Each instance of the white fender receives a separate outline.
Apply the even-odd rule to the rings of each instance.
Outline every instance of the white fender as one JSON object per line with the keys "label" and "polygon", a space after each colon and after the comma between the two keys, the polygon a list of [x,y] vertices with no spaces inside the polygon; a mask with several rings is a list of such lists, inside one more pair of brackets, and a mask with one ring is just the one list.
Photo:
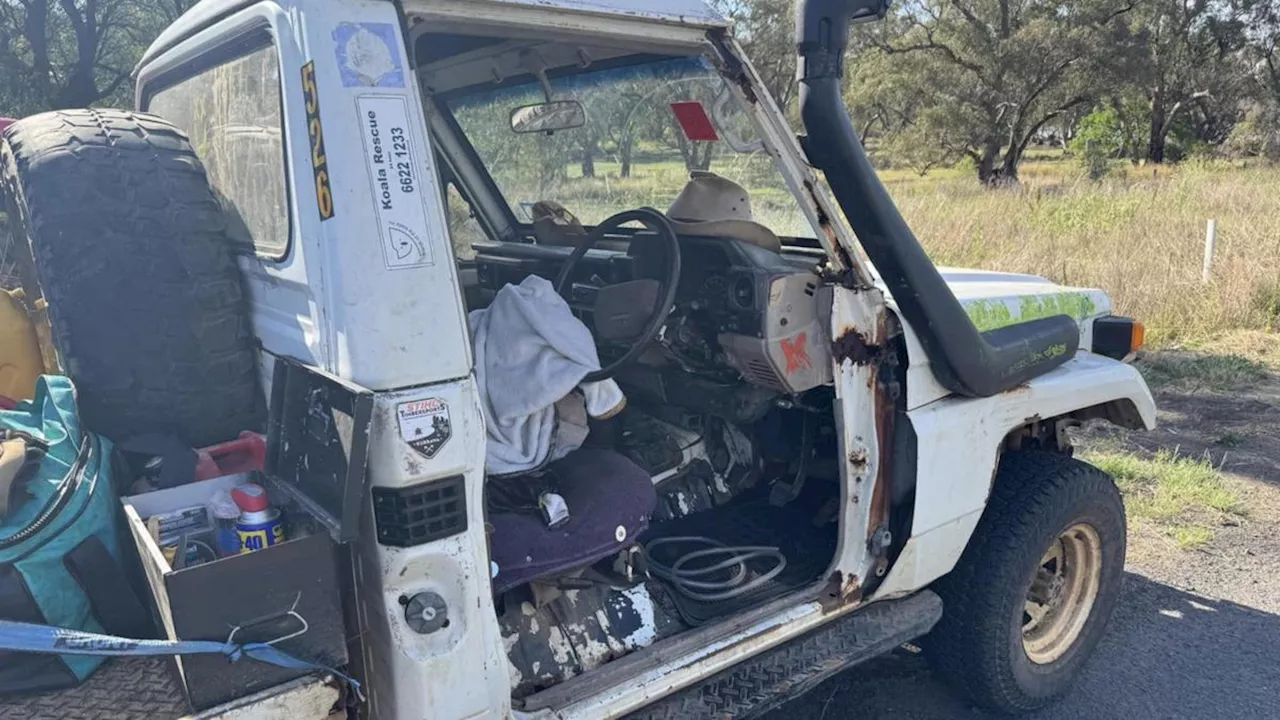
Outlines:
{"label": "white fender", "polygon": [[1113,422],[1135,429],[1155,428],[1155,402],[1143,378],[1131,365],[1082,351],[1070,362],[1017,388],[989,398],[946,397],[908,412],[917,435],[917,483],[912,536],[876,595],[876,599],[907,594],[924,587],[953,568],[965,548],[987,502],[1004,439],[1012,431],[1035,420],[1052,418],[1101,406]]}

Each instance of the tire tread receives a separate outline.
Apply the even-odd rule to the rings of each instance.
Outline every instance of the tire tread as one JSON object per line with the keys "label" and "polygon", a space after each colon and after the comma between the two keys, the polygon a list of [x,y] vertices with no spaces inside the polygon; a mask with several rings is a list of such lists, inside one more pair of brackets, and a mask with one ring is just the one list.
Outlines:
{"label": "tire tread", "polygon": [[262,411],[246,292],[227,235],[225,217],[196,154],[181,131],[157,116],[127,111],[87,109],[50,112],[23,119],[8,129],[0,156],[4,184],[25,228],[39,286],[45,296],[53,338],[67,374],[77,382],[81,412],[88,426],[116,440],[153,432],[173,432],[196,447],[226,440],[244,429],[260,429]]}
{"label": "tire tread", "polygon": [[[949,684],[986,708],[1007,713],[1027,712],[1045,706],[1057,698],[1028,695],[1015,681],[1006,631],[1007,596],[1002,589],[1025,584],[1023,572],[1029,552],[1035,552],[1048,520],[1059,515],[1063,507],[1083,507],[1094,499],[1123,508],[1121,497],[1111,477],[1095,467],[1063,455],[1038,451],[1008,453],[1002,459],[986,509],[957,566],[934,585],[945,606],[943,618],[923,643],[931,665]],[[1100,620],[1105,627],[1112,605],[1099,599]],[[1121,508],[1120,544],[1124,543],[1124,516]],[[1123,566],[1123,546],[1119,553]]]}

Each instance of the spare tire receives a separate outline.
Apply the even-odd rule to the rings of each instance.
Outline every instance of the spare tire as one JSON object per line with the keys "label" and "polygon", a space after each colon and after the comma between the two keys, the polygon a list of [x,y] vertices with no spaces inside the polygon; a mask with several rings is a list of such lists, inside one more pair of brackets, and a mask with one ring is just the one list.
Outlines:
{"label": "spare tire", "polygon": [[77,383],[81,415],[89,428],[117,440],[153,433],[174,434],[196,447],[231,439],[244,429],[260,429],[264,401],[258,387],[253,340],[242,277],[228,241],[226,217],[185,134],[156,116],[125,111],[84,109],[44,113],[18,121],[5,131],[0,163],[8,208],[29,292],[35,284],[47,302],[52,337],[65,372]]}

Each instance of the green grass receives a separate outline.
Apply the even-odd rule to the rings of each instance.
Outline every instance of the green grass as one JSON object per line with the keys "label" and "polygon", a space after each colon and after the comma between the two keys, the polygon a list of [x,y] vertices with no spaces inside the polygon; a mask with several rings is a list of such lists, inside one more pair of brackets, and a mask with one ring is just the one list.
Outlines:
{"label": "green grass", "polygon": [[1203,546],[1212,541],[1214,534],[1212,530],[1206,527],[1197,525],[1179,527],[1172,529],[1172,537],[1182,549],[1195,549]]}
{"label": "green grass", "polygon": [[1150,459],[1117,452],[1101,452],[1089,455],[1086,460],[1112,475],[1125,496],[1128,515],[1133,520],[1152,524],[1185,549],[1199,547],[1211,541],[1215,535],[1212,526],[1228,516],[1243,515],[1243,507],[1238,495],[1227,483],[1222,474],[1207,458],[1199,459],[1181,456],[1169,451],[1162,451]]}
{"label": "green grass", "polygon": [[1217,391],[1232,391],[1264,379],[1268,373],[1268,367],[1260,361],[1236,353],[1218,354],[1173,351],[1147,355],[1139,362],[1139,366],[1149,384],[1154,388],[1167,389],[1207,389]]}

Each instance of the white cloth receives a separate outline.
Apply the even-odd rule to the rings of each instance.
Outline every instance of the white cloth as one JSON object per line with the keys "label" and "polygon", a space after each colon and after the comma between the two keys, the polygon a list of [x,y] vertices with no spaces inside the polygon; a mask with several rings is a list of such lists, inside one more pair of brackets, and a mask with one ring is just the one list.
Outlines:
{"label": "white cloth", "polygon": [[490,474],[503,475],[533,470],[581,446],[586,433],[557,432],[557,403],[580,388],[587,415],[605,417],[618,411],[626,399],[614,380],[582,384],[586,375],[601,368],[591,332],[576,317],[548,280],[530,275],[519,285],[505,285],[488,307],[469,313],[477,375],[486,427],[486,471]]}

